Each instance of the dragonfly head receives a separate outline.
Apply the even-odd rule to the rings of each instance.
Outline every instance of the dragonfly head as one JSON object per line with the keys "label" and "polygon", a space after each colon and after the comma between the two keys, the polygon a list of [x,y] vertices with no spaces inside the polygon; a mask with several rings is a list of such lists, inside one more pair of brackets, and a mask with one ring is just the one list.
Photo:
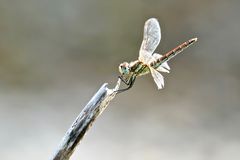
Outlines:
{"label": "dragonfly head", "polygon": [[128,75],[130,72],[129,63],[125,62],[124,62],[120,64],[119,67],[119,71],[121,74],[122,75]]}

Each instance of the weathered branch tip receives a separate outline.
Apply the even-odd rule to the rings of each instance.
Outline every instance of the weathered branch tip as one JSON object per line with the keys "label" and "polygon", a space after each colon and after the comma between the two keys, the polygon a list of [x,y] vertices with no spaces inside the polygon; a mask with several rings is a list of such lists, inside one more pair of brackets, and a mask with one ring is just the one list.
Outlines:
{"label": "weathered branch tip", "polygon": [[112,99],[116,96],[118,89],[119,89],[121,80],[119,78],[114,89],[108,89],[107,87],[107,83],[103,84],[101,87],[95,94],[77,117],[70,127],[61,141],[58,147],[53,156],[50,160],[69,160],[76,147],[82,139],[84,136],[86,132],[99,115],[104,111]]}

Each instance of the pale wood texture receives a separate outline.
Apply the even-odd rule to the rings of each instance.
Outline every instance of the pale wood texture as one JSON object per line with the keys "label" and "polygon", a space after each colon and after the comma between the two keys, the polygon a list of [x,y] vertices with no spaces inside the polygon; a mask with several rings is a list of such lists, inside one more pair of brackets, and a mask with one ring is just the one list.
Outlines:
{"label": "pale wood texture", "polygon": [[119,79],[115,88],[113,89],[108,89],[107,87],[107,83],[103,84],[100,89],[99,89],[88,103],[77,117],[76,119],[66,133],[59,145],[53,156],[50,160],[69,160],[71,155],[72,155],[76,147],[82,139],[86,132],[99,115],[104,111],[109,103],[115,96],[117,92],[115,92],[119,89],[120,83],[120,79]]}

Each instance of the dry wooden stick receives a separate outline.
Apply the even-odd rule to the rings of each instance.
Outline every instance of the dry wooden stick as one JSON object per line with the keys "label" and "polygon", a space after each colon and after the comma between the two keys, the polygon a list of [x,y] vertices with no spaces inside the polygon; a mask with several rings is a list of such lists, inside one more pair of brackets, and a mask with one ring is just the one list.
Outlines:
{"label": "dry wooden stick", "polygon": [[107,87],[107,83],[103,84],[101,88],[99,89],[88,103],[81,112],[68,130],[59,145],[53,156],[50,160],[69,160],[76,147],[92,124],[96,119],[106,108],[110,101],[114,98],[117,93],[116,91],[119,89],[120,84],[121,80],[119,78],[116,85],[117,86],[113,89],[108,89]]}

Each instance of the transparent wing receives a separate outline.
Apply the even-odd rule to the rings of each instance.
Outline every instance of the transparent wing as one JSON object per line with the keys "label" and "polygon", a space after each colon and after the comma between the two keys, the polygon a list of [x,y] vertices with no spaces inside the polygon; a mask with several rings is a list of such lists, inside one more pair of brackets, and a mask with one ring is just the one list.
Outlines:
{"label": "transparent wing", "polygon": [[139,54],[139,59],[142,61],[146,61],[146,59],[150,59],[149,58],[152,54],[160,42],[161,38],[161,33],[159,24],[157,20],[158,19],[152,18],[145,22],[144,29],[143,41],[142,42]]}
{"label": "transparent wing", "polygon": [[158,89],[162,89],[164,86],[164,78],[158,71],[151,67],[149,67],[153,78],[155,82],[157,85]]}

